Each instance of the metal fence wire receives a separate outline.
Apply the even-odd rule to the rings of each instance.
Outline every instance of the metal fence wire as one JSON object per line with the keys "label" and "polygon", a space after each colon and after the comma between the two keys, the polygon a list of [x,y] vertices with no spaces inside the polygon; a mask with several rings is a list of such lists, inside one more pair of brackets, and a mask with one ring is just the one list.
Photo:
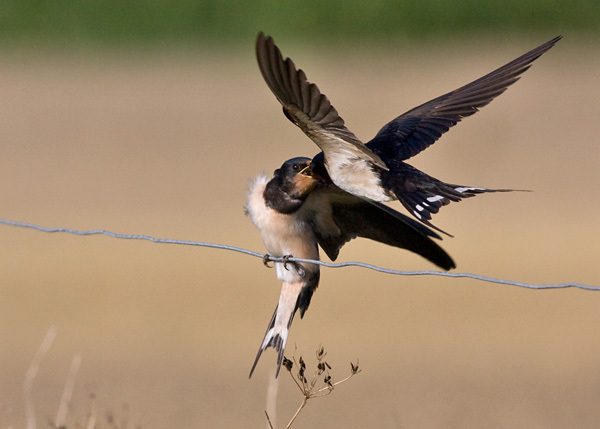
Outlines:
{"label": "metal fence wire", "polygon": [[[467,278],[485,282],[519,287],[531,289],[547,289],[576,288],[593,291],[600,291],[600,286],[588,285],[574,282],[550,284],[532,284],[523,282],[494,278],[477,274],[437,271],[432,270],[418,271],[408,271],[387,269],[370,264],[359,262],[330,263],[322,261],[290,257],[286,261],[312,263],[331,268],[360,267],[391,275],[414,276],[437,276],[455,278]],[[16,227],[26,228],[48,233],[65,233],[82,236],[97,235],[104,235],[114,238],[132,240],[146,240],[154,243],[196,246],[233,251],[260,258],[266,261],[283,262],[283,258],[276,257],[229,245],[186,240],[158,238],[146,235],[120,234],[100,229],[83,231],[60,227],[52,228],[43,227],[35,224],[0,219],[0,224]]]}

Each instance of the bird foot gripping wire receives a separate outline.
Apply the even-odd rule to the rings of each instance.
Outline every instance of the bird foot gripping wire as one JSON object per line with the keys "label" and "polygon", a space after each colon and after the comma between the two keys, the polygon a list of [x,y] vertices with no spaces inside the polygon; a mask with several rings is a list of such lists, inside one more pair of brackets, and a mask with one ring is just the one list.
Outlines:
{"label": "bird foot gripping wire", "polygon": [[271,255],[267,253],[267,254],[264,255],[262,259],[264,266],[268,268],[272,268],[274,267],[268,264],[271,262]]}
{"label": "bird foot gripping wire", "polygon": [[[300,276],[304,278],[305,271],[301,264],[294,261],[290,261],[290,258],[293,258],[293,255],[285,255],[280,259],[285,269],[289,271],[288,265],[290,264],[294,266]],[[262,258],[264,266],[268,268],[273,268],[273,266],[268,264],[273,261],[273,257],[267,253]]]}
{"label": "bird foot gripping wire", "polygon": [[289,264],[293,265],[296,270],[301,277],[305,277],[305,271],[301,264],[298,264],[300,263],[293,261],[288,260],[294,256],[292,255],[284,255],[282,258],[284,268],[289,271],[289,269],[287,265]]}

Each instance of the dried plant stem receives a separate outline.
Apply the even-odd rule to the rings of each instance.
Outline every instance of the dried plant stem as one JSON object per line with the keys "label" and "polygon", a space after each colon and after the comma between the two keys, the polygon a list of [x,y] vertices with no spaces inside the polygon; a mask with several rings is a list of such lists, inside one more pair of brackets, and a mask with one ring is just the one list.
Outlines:
{"label": "dried plant stem", "polygon": [[269,380],[267,389],[266,402],[266,412],[270,417],[268,418],[269,422],[269,429],[273,429],[277,424],[277,397],[279,385],[279,379],[275,377],[277,369],[274,366],[269,373]]}
{"label": "dried plant stem", "polygon": [[35,409],[32,396],[32,389],[34,380],[39,370],[41,363],[52,344],[56,335],[56,328],[53,327],[49,328],[28,369],[25,378],[23,388],[26,418],[26,429],[36,429],[37,426],[35,414]]}
{"label": "dried plant stem", "polygon": [[331,385],[327,384],[324,385],[311,395],[311,398],[321,397],[329,395],[333,390],[334,387],[345,382],[355,375],[355,373],[351,373],[350,375],[339,381],[332,383]]}
{"label": "dried plant stem", "polygon": [[86,429],[92,429],[96,428],[97,414],[97,412],[95,402],[92,402],[92,405],[88,420],[88,423]]}
{"label": "dried plant stem", "polygon": [[69,371],[59,406],[55,423],[56,427],[66,427],[66,421],[68,410],[75,384],[75,380],[80,367],[82,358],[80,354],[76,354],[73,358]]}
{"label": "dried plant stem", "polygon": [[274,427],[272,423],[271,422],[268,412],[265,409],[265,413],[267,420],[268,424],[270,429],[274,429]]}
{"label": "dried plant stem", "polygon": [[[297,361],[294,354],[291,361],[284,356],[283,365],[289,373],[292,379],[301,392],[303,397],[302,402],[286,426],[286,429],[290,428],[302,410],[306,405],[309,399],[323,397],[331,394],[336,386],[345,382],[355,375],[360,372],[358,364],[350,363],[351,369],[351,373],[343,379],[334,383],[329,371],[333,368],[324,360],[327,353],[323,346],[319,346],[316,353],[317,365],[310,382],[306,377],[306,364],[301,355]],[[274,426],[270,419],[268,412],[265,411],[269,428],[274,429]],[[295,366],[297,369],[294,376],[291,369]],[[317,382],[323,382],[320,387],[316,388]]]}
{"label": "dried plant stem", "polygon": [[288,424],[287,423],[286,429],[289,429],[301,411],[307,403],[309,398],[308,396],[304,396],[304,398],[302,402],[299,407],[295,413],[292,417]]}

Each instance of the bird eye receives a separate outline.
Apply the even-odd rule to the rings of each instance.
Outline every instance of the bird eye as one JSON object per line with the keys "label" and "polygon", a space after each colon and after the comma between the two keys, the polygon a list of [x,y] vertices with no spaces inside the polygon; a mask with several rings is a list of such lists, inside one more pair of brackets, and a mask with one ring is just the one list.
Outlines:
{"label": "bird eye", "polygon": [[297,164],[293,164],[293,167],[292,167],[294,171],[298,171],[299,169],[299,165]]}

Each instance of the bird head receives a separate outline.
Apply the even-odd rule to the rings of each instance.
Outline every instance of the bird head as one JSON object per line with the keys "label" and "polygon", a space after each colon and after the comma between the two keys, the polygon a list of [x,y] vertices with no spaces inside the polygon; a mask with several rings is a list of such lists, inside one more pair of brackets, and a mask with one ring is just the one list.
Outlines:
{"label": "bird head", "polygon": [[312,191],[317,184],[317,180],[312,176],[312,172],[310,167],[311,159],[303,157],[297,157],[286,161],[279,169],[275,170],[274,175],[280,188],[291,197],[295,199],[303,199]]}

